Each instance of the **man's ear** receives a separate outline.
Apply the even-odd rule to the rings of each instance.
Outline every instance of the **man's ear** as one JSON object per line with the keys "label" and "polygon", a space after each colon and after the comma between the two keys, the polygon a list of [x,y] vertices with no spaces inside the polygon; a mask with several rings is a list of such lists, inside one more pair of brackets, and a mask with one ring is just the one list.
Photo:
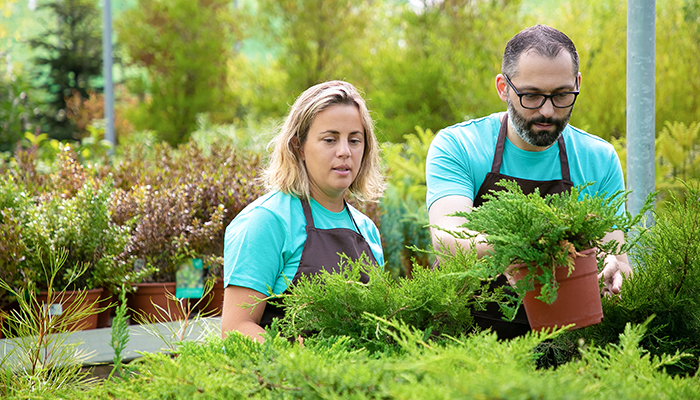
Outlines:
{"label": "man's ear", "polygon": [[576,89],[580,91],[581,85],[581,73],[579,72],[577,76],[577,85],[578,89]]}
{"label": "man's ear", "polygon": [[498,94],[502,101],[506,102],[507,100],[507,86],[508,86],[503,75],[502,74],[498,74],[495,79],[495,84]]}

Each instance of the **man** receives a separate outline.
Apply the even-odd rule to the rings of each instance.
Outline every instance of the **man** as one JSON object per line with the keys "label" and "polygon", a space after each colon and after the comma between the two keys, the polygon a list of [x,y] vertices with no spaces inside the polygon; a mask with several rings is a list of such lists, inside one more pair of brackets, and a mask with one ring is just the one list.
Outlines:
{"label": "man", "polygon": [[[568,125],[581,84],[578,55],[573,43],[565,34],[551,27],[539,25],[522,30],[506,44],[502,64],[502,73],[496,76],[495,82],[498,95],[507,105],[507,113],[498,113],[478,119],[467,121],[441,130],[431,144],[428,154],[426,170],[428,206],[430,224],[455,231],[465,220],[447,215],[477,207],[484,201],[483,196],[491,190],[503,190],[494,184],[502,179],[516,180],[526,194],[538,188],[541,195],[560,193],[585,182],[596,182],[583,193],[605,193],[611,195],[625,186],[620,163],[612,145],[597,137]],[[605,267],[599,278],[604,279],[603,293],[607,295],[619,293],[624,276],[632,272],[626,255],[607,256]],[[498,310],[490,310],[476,319],[481,327],[491,327],[502,337],[514,337],[529,329],[523,312],[516,319],[516,325],[502,323]],[[431,228],[434,248],[446,246],[453,252],[456,246],[476,248],[478,256],[483,256],[489,248],[480,235],[472,240],[460,240],[441,230]],[[623,242],[624,234],[616,230],[604,239]]]}

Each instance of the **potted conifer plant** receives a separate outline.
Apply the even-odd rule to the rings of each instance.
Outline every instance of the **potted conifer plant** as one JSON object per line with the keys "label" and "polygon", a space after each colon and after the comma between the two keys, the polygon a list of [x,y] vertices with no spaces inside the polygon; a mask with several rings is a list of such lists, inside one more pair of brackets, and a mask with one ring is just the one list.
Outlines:
{"label": "potted conifer plant", "polygon": [[[532,329],[539,329],[549,326],[564,326],[574,322],[578,328],[602,321],[602,312],[597,274],[602,269],[605,256],[626,253],[637,241],[627,237],[627,232],[638,225],[644,214],[652,207],[654,194],[650,194],[639,214],[632,216],[629,212],[619,213],[630,191],[620,191],[609,196],[584,194],[584,189],[592,184],[579,185],[566,193],[541,197],[538,191],[526,195],[514,181],[503,180],[499,183],[505,190],[487,194],[489,201],[468,212],[458,212],[452,215],[468,219],[462,226],[472,232],[450,232],[456,237],[467,239],[482,234],[493,249],[474,268],[481,277],[494,278],[501,274],[508,276],[518,298],[515,307],[504,307],[507,316],[513,316],[523,300]],[[606,234],[615,230],[625,232],[626,239],[623,245],[614,240],[602,243]],[[576,288],[584,288],[586,294],[571,294],[564,286],[564,282]],[[547,314],[541,318],[533,315],[539,307]],[[565,313],[562,320],[553,319],[561,311]],[[578,316],[570,314],[579,310],[588,316]],[[584,295],[590,296],[590,300],[583,300]],[[592,306],[593,310],[584,308]]]}

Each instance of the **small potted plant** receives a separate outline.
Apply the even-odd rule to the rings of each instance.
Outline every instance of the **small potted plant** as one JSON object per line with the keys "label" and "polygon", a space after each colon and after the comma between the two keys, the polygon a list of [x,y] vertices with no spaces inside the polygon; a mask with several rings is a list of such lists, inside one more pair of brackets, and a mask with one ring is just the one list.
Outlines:
{"label": "small potted plant", "polygon": [[[116,260],[116,256],[122,252],[130,237],[128,230],[111,222],[109,213],[112,189],[109,181],[99,182],[89,177],[71,196],[65,196],[58,193],[47,193],[23,212],[23,240],[27,250],[21,266],[29,279],[36,280],[37,289],[44,292],[38,294],[38,299],[43,299],[49,286],[43,271],[58,249],[66,249],[66,259],[54,282],[56,287],[66,287],[72,290],[88,290],[89,299],[104,297],[102,289],[115,290],[127,277],[123,263]],[[74,273],[77,265],[86,265],[84,273],[77,275],[68,286],[67,279]],[[90,328],[98,327],[98,322],[91,320],[86,326]]]}
{"label": "small potted plant", "polygon": [[[603,267],[604,256],[626,253],[637,240],[628,240],[627,232],[638,224],[646,212],[653,205],[653,194],[649,195],[644,206],[638,215],[634,216],[627,212],[619,213],[629,192],[620,191],[609,196],[584,194],[584,189],[592,184],[579,185],[566,193],[541,197],[538,191],[526,195],[514,181],[503,180],[499,183],[505,190],[487,194],[488,201],[469,212],[458,212],[452,215],[467,218],[462,227],[472,232],[450,232],[456,237],[470,239],[481,233],[493,250],[477,264],[475,273],[483,277],[494,278],[501,274],[507,275],[518,297],[517,305],[505,314],[512,317],[523,299],[532,329],[556,325],[561,327],[575,322],[577,328],[601,322],[602,312],[597,274]],[[593,305],[594,312],[581,310],[590,315],[582,320],[573,315],[564,315],[560,322],[552,324],[551,317],[560,310],[567,314],[581,307]],[[621,245],[614,240],[602,243],[606,234],[619,229],[626,234],[626,242]],[[583,288],[591,298],[587,300],[582,299],[579,294],[570,293],[562,284],[567,280],[576,288]],[[535,308],[542,308],[549,316],[543,318],[540,324],[534,316]]]}
{"label": "small potted plant", "polygon": [[178,267],[189,260],[201,258],[213,252],[210,248],[223,229],[223,219],[226,211],[223,205],[217,205],[209,215],[204,215],[199,201],[205,188],[189,184],[182,184],[174,187],[155,190],[149,186],[139,186],[128,192],[123,191],[118,194],[115,203],[115,221],[119,224],[133,224],[132,237],[120,259],[130,261],[134,267],[134,273],[149,271],[138,284],[135,291],[129,298],[130,307],[137,312],[152,313],[156,312],[156,306],[166,309],[174,310],[173,319],[181,319],[183,316],[177,312],[178,308],[169,302],[167,294],[175,294]]}

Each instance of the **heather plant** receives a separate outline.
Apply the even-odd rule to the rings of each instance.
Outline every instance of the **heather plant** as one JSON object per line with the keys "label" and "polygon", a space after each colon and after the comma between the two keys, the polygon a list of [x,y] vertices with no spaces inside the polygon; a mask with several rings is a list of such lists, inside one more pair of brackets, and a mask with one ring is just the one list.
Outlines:
{"label": "heather plant", "polygon": [[[119,163],[115,166],[114,179],[117,187],[127,191],[140,186],[148,186],[154,190],[166,189],[185,183],[201,187],[201,203],[197,208],[202,219],[207,219],[219,204],[223,204],[226,209],[225,218],[226,223],[230,222],[243,208],[253,200],[263,194],[263,189],[258,180],[261,158],[256,154],[239,151],[224,141],[215,141],[206,150],[192,140],[187,143],[174,148],[166,143],[158,143],[151,148],[135,145],[122,155]],[[132,212],[127,214],[136,215]]]}
{"label": "heather plant", "polygon": [[148,186],[139,186],[128,192],[119,192],[115,199],[115,222],[125,228],[132,224],[134,229],[129,229],[132,238],[119,257],[120,261],[131,262],[135,259],[141,259],[156,270],[152,274],[143,277],[145,282],[174,282],[177,266],[182,259],[196,256],[212,254],[217,251],[217,238],[223,230],[224,205],[217,206],[208,220],[200,219],[197,215],[201,210],[201,196],[205,188],[191,184],[183,184],[175,187],[154,190]]}
{"label": "heather plant", "polygon": [[159,271],[146,281],[175,281],[175,267],[185,258],[203,258],[207,266],[218,263],[216,258],[223,253],[224,228],[243,208],[264,192],[258,180],[260,156],[250,153],[242,153],[221,141],[216,141],[204,150],[195,140],[191,140],[175,149],[165,143],[156,144],[152,149],[136,145],[122,155],[113,175],[118,188],[113,205],[113,221],[119,225],[133,224],[132,240],[119,259],[125,260],[142,259]]}

